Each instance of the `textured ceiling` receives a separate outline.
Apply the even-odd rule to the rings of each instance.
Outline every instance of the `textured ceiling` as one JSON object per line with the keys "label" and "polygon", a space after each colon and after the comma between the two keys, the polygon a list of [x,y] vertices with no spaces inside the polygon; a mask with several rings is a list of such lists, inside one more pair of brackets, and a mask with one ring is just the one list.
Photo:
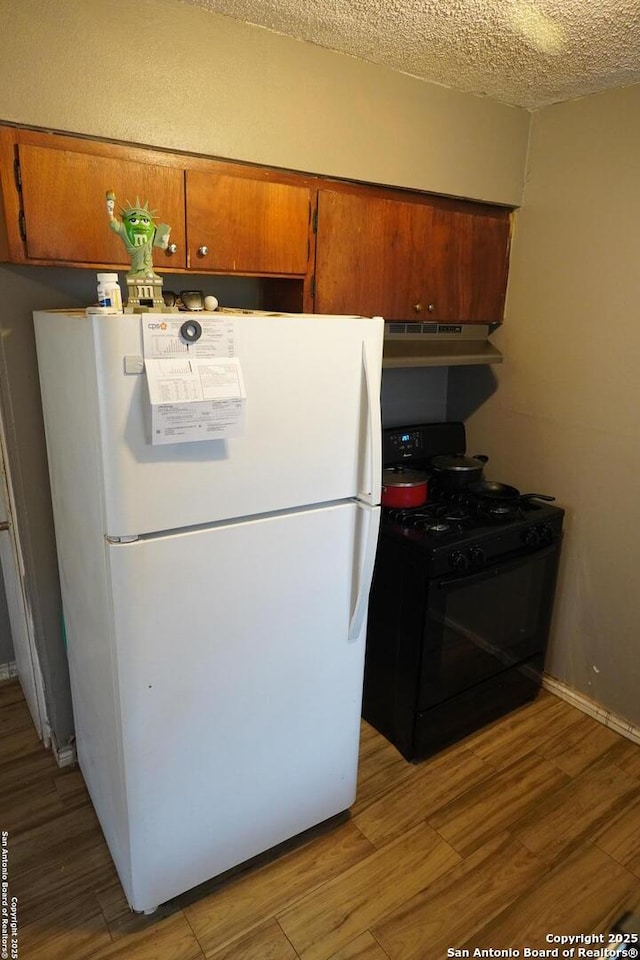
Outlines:
{"label": "textured ceiling", "polygon": [[530,109],[640,81],[640,0],[182,0],[196,6],[388,67],[433,82]]}

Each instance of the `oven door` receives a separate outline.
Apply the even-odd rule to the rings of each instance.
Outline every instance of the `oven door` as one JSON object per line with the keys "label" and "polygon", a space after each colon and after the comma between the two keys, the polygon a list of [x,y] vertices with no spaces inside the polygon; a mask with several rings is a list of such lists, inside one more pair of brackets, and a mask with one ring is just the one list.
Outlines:
{"label": "oven door", "polygon": [[432,744],[443,745],[449,743],[505,713],[534,696],[539,687],[550,622],[557,569],[558,543],[535,552],[461,576],[444,577],[429,582],[423,637],[415,739],[418,752],[423,754]]}

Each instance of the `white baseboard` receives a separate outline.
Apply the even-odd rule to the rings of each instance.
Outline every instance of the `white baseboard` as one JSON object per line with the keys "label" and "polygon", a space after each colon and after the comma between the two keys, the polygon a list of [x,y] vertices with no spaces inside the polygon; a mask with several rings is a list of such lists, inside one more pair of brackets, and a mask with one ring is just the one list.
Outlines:
{"label": "white baseboard", "polygon": [[580,692],[570,687],[563,682],[544,673],[542,681],[543,687],[588,715],[635,743],[640,744],[640,728],[613,713]]}
{"label": "white baseboard", "polygon": [[18,676],[16,661],[11,661],[6,663],[0,664],[0,682],[14,678]]}

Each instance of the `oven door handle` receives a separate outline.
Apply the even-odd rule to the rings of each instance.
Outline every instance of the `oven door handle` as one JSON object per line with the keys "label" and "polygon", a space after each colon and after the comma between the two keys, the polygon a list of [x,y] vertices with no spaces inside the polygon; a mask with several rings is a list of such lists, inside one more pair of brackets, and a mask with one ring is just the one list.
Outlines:
{"label": "oven door handle", "polygon": [[461,586],[471,585],[512,570],[515,570],[527,564],[534,559],[544,559],[550,556],[557,550],[559,544],[555,542],[547,547],[518,557],[500,564],[485,567],[473,573],[469,573],[453,578],[444,579],[438,582],[438,588],[444,591]]}

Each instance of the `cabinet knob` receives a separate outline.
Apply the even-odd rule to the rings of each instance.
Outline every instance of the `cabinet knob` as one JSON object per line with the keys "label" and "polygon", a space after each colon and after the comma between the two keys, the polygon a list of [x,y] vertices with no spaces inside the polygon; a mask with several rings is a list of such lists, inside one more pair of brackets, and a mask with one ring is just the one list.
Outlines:
{"label": "cabinet knob", "polygon": [[178,252],[178,245],[175,243],[171,243],[167,246],[166,251],[167,255],[172,255]]}
{"label": "cabinet knob", "polygon": [[430,302],[427,306],[427,311],[430,313],[434,312],[435,308],[435,304],[431,303]]}
{"label": "cabinet knob", "polygon": [[197,252],[198,256],[203,257],[207,255],[209,251],[207,246],[203,245],[198,248]]}
{"label": "cabinet knob", "polygon": [[413,309],[415,313],[420,313],[422,310],[422,304],[418,302],[413,304]]}

